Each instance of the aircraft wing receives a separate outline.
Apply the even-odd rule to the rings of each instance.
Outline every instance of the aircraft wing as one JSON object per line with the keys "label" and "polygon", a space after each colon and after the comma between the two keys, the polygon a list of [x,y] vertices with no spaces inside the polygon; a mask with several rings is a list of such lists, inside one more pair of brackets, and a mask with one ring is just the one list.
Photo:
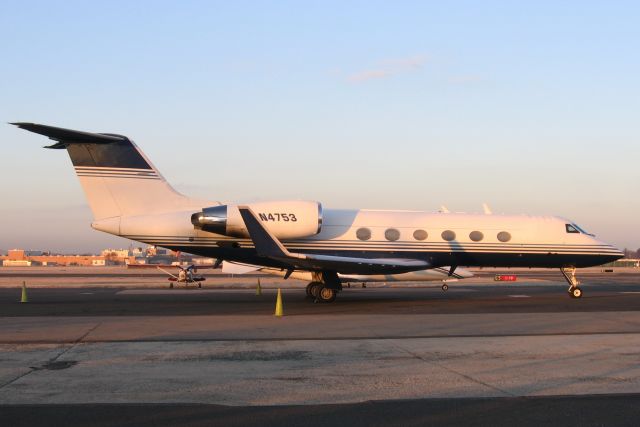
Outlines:
{"label": "aircraft wing", "polygon": [[222,272],[226,274],[238,274],[240,275],[260,270],[263,267],[252,265],[239,263],[226,261],[222,261]]}
{"label": "aircraft wing", "polygon": [[352,274],[399,273],[426,269],[430,267],[429,263],[423,260],[399,258],[370,258],[348,257],[328,255],[295,253],[289,252],[276,237],[271,234],[260,222],[253,211],[247,206],[239,206],[238,208],[259,256],[269,258],[284,263],[293,269],[312,270],[328,270],[346,274]]}

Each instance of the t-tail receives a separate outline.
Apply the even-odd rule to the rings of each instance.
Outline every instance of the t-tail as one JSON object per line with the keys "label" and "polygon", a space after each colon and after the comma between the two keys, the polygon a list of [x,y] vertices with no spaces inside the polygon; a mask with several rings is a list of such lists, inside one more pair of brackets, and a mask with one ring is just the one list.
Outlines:
{"label": "t-tail", "polygon": [[200,203],[181,194],[174,190],[137,146],[128,138],[121,135],[106,133],[91,133],[31,123],[12,123],[20,128],[49,137],[57,143],[44,148],[57,149],[66,149],[70,157],[96,221],[119,217],[158,213],[198,206]]}

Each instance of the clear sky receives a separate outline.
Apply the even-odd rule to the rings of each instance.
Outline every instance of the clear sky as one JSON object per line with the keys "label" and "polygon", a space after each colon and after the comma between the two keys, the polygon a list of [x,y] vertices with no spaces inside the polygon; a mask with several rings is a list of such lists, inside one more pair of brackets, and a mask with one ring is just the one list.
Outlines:
{"label": "clear sky", "polygon": [[[479,212],[484,201],[496,212],[565,215],[612,244],[637,249],[640,245],[640,24],[639,1],[453,1],[270,2],[256,1],[151,2],[23,1],[0,0],[0,122],[27,121],[91,131],[121,133],[135,140],[175,188],[192,195],[227,200],[298,198],[319,200],[327,207],[437,210],[442,203],[453,211]],[[67,251],[94,251],[107,246],[128,246],[129,242],[90,229],[91,215],[65,152],[42,150],[47,139],[0,123],[0,246]]]}

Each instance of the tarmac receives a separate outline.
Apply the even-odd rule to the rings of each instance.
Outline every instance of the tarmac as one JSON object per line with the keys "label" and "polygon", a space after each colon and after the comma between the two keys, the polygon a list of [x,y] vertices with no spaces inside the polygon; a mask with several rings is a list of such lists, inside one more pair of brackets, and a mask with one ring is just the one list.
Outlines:
{"label": "tarmac", "polygon": [[[315,303],[304,296],[304,283],[261,276],[262,296],[255,295],[256,276],[230,277],[209,271],[203,289],[168,289],[165,277],[156,273],[114,269],[28,269],[0,270],[0,415],[12,425],[82,424],[113,425],[318,425],[322,424],[379,425],[447,424],[452,425],[538,425],[543,422],[570,425],[636,425],[640,414],[640,271],[628,269],[607,273],[595,268],[579,276],[583,282],[584,298],[571,299],[558,271],[503,271],[520,277],[516,283],[493,283],[494,270],[481,270],[478,277],[451,284],[446,293],[436,284],[375,285],[346,287],[333,304]],[[283,288],[284,318],[273,317],[277,286]],[[19,303],[21,282],[27,282],[29,303]]]}

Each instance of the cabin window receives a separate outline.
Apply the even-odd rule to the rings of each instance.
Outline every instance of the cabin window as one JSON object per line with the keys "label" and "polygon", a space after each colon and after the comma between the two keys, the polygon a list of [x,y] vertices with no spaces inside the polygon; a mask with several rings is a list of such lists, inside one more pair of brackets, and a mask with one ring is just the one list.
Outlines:
{"label": "cabin window", "polygon": [[456,236],[455,232],[451,230],[446,230],[442,232],[441,236],[443,240],[447,241],[451,241],[455,240]]}
{"label": "cabin window", "polygon": [[422,241],[427,239],[428,235],[428,234],[425,230],[417,229],[419,230],[415,230],[413,234],[414,239],[417,240]]}
{"label": "cabin window", "polygon": [[579,233],[579,231],[574,225],[570,224],[566,224],[565,226],[566,228],[566,232],[569,233]]}
{"label": "cabin window", "polygon": [[371,237],[371,230],[367,228],[359,228],[356,232],[356,237],[360,240],[361,240],[365,241],[370,239]]}
{"label": "cabin window", "polygon": [[503,231],[497,234],[497,239],[501,242],[507,242],[511,240],[511,235],[509,232]]}
{"label": "cabin window", "polygon": [[399,239],[400,237],[400,232],[396,229],[390,228],[385,231],[385,238],[390,241],[395,241]]}
{"label": "cabin window", "polygon": [[469,237],[472,241],[477,242],[483,240],[484,236],[482,232],[478,231],[472,231],[469,235]]}

